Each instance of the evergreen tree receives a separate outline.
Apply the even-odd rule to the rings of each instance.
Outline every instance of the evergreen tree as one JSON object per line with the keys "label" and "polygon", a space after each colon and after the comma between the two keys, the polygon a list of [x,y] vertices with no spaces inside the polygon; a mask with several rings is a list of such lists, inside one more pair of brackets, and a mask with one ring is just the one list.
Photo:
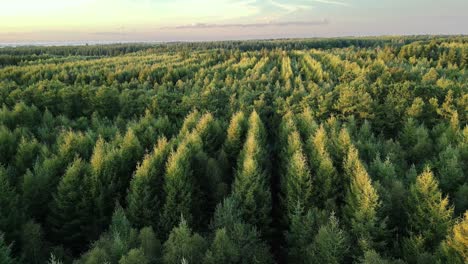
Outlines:
{"label": "evergreen tree", "polygon": [[[284,208],[286,210],[285,215],[290,216],[294,211],[297,204],[298,203],[305,206],[306,211],[312,208],[312,189],[310,173],[306,159],[302,151],[302,148],[298,148],[286,161],[286,173],[283,180],[282,185],[284,188],[283,201],[285,205]],[[291,134],[288,141],[292,142],[300,140],[299,133],[296,132]]]}
{"label": "evergreen tree", "polygon": [[334,200],[337,199],[341,202],[343,199],[344,181],[339,182],[337,172],[327,149],[328,140],[327,139],[327,134],[323,125],[316,130],[316,134],[307,141],[308,155],[311,167],[315,173],[314,174],[314,185],[318,187],[314,189],[313,195],[314,199],[314,203],[320,208],[335,209]]}
{"label": "evergreen tree", "polygon": [[462,218],[453,226],[451,231],[445,240],[442,242],[440,252],[441,250],[442,260],[446,263],[466,263],[468,260],[468,212],[465,212],[464,217]]}
{"label": "evergreen tree", "polygon": [[134,176],[130,184],[130,187],[127,199],[128,208],[127,209],[128,217],[135,227],[141,228],[145,226],[151,226],[155,229],[159,228],[159,222],[160,214],[164,201],[164,192],[163,188],[164,184],[164,180],[165,164],[171,148],[171,146],[165,138],[160,138],[152,153],[147,155],[140,166],[139,165]]}
{"label": "evergreen tree", "polygon": [[10,246],[5,243],[4,237],[2,233],[0,233],[0,263],[5,264],[12,264],[16,263],[12,256],[11,255],[11,250]]}
{"label": "evergreen tree", "polygon": [[184,259],[188,263],[202,263],[204,254],[206,249],[206,242],[203,237],[195,233],[192,233],[192,231],[189,227],[186,221],[182,218],[179,225],[170,232],[168,240],[164,244],[163,259],[163,263],[170,264],[180,264]]}
{"label": "evergreen tree", "polygon": [[343,263],[346,255],[349,248],[348,243],[349,243],[348,238],[346,232],[339,227],[338,219],[332,214],[329,219],[328,224],[321,226],[314,238],[313,242],[309,248],[308,253],[312,255],[312,263]]}
{"label": "evergreen tree", "polygon": [[7,172],[0,164],[0,232],[6,232],[4,236],[5,240],[9,243],[16,239],[21,225],[22,218],[20,208],[20,203],[19,198],[15,190],[10,183],[8,177]]}
{"label": "evergreen tree", "polygon": [[347,191],[345,199],[344,214],[345,219],[351,230],[352,237],[355,242],[358,242],[359,250],[363,252],[374,247],[376,236],[382,232],[381,222],[377,214],[380,206],[379,197],[373,186],[370,178],[365,168],[359,159],[357,150],[351,145],[343,165],[346,176],[349,181],[349,187]]}
{"label": "evergreen tree", "polygon": [[157,263],[159,262],[161,257],[162,257],[162,247],[161,242],[157,239],[156,235],[151,227],[146,227],[142,229],[141,228],[138,239],[139,241],[139,245],[147,259],[148,259],[150,263]]}
{"label": "evergreen tree", "polygon": [[93,229],[92,214],[92,208],[93,204],[91,199],[90,176],[90,169],[88,165],[80,159],[76,159],[68,168],[65,174],[59,184],[51,206],[51,214],[49,218],[49,225],[55,242],[61,241],[67,248],[71,249],[74,253],[78,253],[83,250],[88,240],[91,238],[89,232]]}
{"label": "evergreen tree", "polygon": [[126,255],[122,257],[118,263],[121,264],[148,264],[150,263],[144,254],[144,252],[140,249],[131,249]]}
{"label": "evergreen tree", "polygon": [[35,264],[39,264],[44,263],[46,257],[45,253],[46,251],[44,235],[42,229],[40,225],[32,221],[28,221],[23,227],[21,239],[21,243],[22,253],[21,258],[23,262],[28,263]]}
{"label": "evergreen tree", "polygon": [[232,116],[227,132],[227,137],[224,143],[223,149],[226,154],[228,160],[229,166],[229,171],[232,172],[232,169],[235,167],[238,156],[242,148],[242,143],[244,140],[247,128],[247,121],[243,112],[237,112]]}
{"label": "evergreen tree", "polygon": [[124,198],[130,183],[133,172],[138,162],[143,155],[144,151],[140,143],[138,138],[134,134],[133,130],[129,129],[125,135],[122,142],[120,146],[118,159],[120,166],[116,176],[117,187],[117,191],[116,195],[123,201],[122,197]]}
{"label": "evergreen tree", "polygon": [[181,143],[175,152],[172,152],[168,160],[167,165],[164,186],[164,192],[166,196],[161,218],[162,230],[166,235],[175,225],[182,214],[188,223],[193,223],[193,219],[197,219],[201,215],[197,212],[199,209],[199,193],[196,179],[194,179],[193,156],[200,150],[202,145],[200,137],[197,134],[193,133],[188,135],[186,139]]}
{"label": "evergreen tree", "polygon": [[289,263],[312,263],[312,259],[310,254],[308,253],[310,249],[309,247],[313,241],[313,237],[316,230],[317,220],[313,215],[312,211],[305,212],[301,205],[298,203],[295,209],[294,214],[291,215],[288,230],[285,235],[286,239],[287,247],[287,259]]}
{"label": "evergreen tree", "polygon": [[409,206],[407,210],[409,218],[408,221],[408,231],[415,235],[420,235],[424,242],[425,248],[432,250],[444,239],[451,224],[453,211],[453,208],[449,206],[449,201],[447,197],[443,197],[438,187],[438,183],[433,174],[427,167],[425,171],[418,176],[415,183],[410,187]]}
{"label": "evergreen tree", "polygon": [[271,219],[271,194],[269,188],[269,178],[266,169],[266,152],[264,148],[265,144],[265,129],[258,115],[254,110],[249,118],[249,128],[246,141],[238,162],[238,168],[235,180],[233,184],[233,197],[237,200],[244,219],[246,222],[255,226],[261,230],[263,235],[266,235],[269,231]]}
{"label": "evergreen tree", "polygon": [[255,227],[246,223],[241,219],[242,217],[236,201],[231,197],[226,199],[217,206],[212,224],[212,229],[214,233],[214,239],[210,247],[206,253],[205,258],[206,263],[220,263],[220,261],[226,261],[226,263],[272,263],[272,259],[267,244],[260,239],[260,235]]}

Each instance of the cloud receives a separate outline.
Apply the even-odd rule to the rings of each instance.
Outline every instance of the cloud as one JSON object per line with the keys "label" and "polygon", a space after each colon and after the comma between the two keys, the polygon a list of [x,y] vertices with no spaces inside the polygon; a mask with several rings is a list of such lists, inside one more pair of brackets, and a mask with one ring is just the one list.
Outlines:
{"label": "cloud", "polygon": [[339,5],[344,6],[349,6],[349,4],[344,2],[331,0],[312,0],[312,1],[325,4]]}
{"label": "cloud", "polygon": [[309,9],[312,7],[309,5],[289,4],[281,3],[273,0],[268,1],[271,5],[279,8],[289,12],[293,12],[297,11],[301,9]]}
{"label": "cloud", "polygon": [[171,27],[165,27],[159,28],[164,30],[169,29],[201,29],[224,28],[244,28],[267,27],[276,27],[281,26],[279,27],[290,26],[313,26],[328,25],[330,22],[326,18],[322,20],[314,21],[294,21],[276,22],[262,23],[230,24],[217,24],[201,23],[197,23],[189,25],[183,25]]}

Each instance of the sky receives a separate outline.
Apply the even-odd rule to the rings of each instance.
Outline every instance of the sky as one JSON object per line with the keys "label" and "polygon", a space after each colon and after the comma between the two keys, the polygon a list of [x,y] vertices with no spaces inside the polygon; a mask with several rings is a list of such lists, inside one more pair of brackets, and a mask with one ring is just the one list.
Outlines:
{"label": "sky", "polygon": [[72,42],[105,41],[116,42],[139,41],[190,41],[310,37],[366,36],[383,35],[444,34],[468,34],[468,0],[199,0],[195,1],[183,0],[0,0],[0,43],[37,42]]}

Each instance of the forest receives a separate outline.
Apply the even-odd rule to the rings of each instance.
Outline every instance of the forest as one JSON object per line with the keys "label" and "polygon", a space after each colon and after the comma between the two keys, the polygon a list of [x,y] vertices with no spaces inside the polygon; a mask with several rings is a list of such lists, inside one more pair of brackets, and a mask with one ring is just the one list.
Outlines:
{"label": "forest", "polygon": [[468,263],[468,36],[396,36],[389,37],[263,40],[187,43],[127,44],[39,47],[0,47],[0,264],[169,264],[332,263],[399,264]]}

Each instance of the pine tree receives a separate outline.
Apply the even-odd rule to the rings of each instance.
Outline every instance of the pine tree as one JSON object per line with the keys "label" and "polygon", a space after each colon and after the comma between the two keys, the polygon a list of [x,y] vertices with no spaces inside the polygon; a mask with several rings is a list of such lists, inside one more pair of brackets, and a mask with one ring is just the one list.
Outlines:
{"label": "pine tree", "polygon": [[139,243],[139,245],[142,250],[144,254],[150,262],[151,263],[155,263],[159,261],[159,260],[162,256],[162,247],[161,242],[157,239],[156,235],[151,227],[145,227],[140,230],[140,232],[138,237]]}
{"label": "pine tree", "polygon": [[255,227],[246,223],[242,220],[242,216],[237,203],[232,197],[226,199],[217,206],[211,228],[214,233],[214,239],[210,247],[205,256],[206,263],[220,263],[220,261],[226,261],[226,263],[272,263],[272,257],[269,252],[267,244],[260,239],[260,235]]}
{"label": "pine tree", "polygon": [[289,224],[288,229],[285,235],[287,246],[287,257],[288,263],[312,263],[311,255],[308,254],[309,250],[309,247],[313,241],[313,237],[316,230],[315,227],[317,221],[314,217],[312,211],[305,212],[302,206],[298,203],[293,214],[291,215]]}
{"label": "pine tree", "polygon": [[[310,173],[306,159],[302,151],[302,148],[298,148],[286,162],[286,173],[282,185],[284,188],[283,201],[285,205],[286,215],[290,216],[294,211],[297,204],[304,205],[306,211],[312,208],[312,187]],[[300,140],[299,133],[296,132],[290,135],[289,142],[297,141]]]}
{"label": "pine tree", "polygon": [[180,144],[176,151],[171,153],[167,163],[164,186],[164,192],[166,196],[161,218],[162,229],[164,234],[167,234],[177,223],[182,214],[187,222],[193,224],[193,218],[201,216],[197,212],[199,209],[199,197],[198,184],[194,176],[193,159],[194,155],[200,150],[202,145],[200,137],[197,134],[193,133],[188,135],[186,139]]}
{"label": "pine tree", "polygon": [[19,198],[15,190],[10,183],[6,170],[0,165],[0,231],[5,232],[5,239],[7,242],[11,242],[16,239],[19,234],[17,233],[20,228],[22,219],[20,208],[20,203]]}
{"label": "pine tree", "polygon": [[270,215],[271,211],[271,194],[269,188],[269,178],[266,169],[266,152],[264,148],[265,144],[265,129],[258,115],[254,110],[249,118],[249,128],[245,144],[239,159],[237,174],[234,182],[232,196],[237,200],[244,219],[247,223],[251,224],[257,227],[261,230],[263,235],[269,232],[271,219]]}
{"label": "pine tree", "polygon": [[382,227],[377,215],[380,206],[379,197],[373,186],[370,178],[365,168],[359,159],[357,150],[352,145],[349,149],[348,154],[344,162],[344,169],[346,176],[349,181],[349,186],[345,197],[344,216],[348,225],[351,229],[352,236],[355,242],[358,242],[361,252],[374,247],[374,242],[375,236],[381,232]]}
{"label": "pine tree", "polygon": [[332,214],[329,219],[328,224],[321,226],[314,238],[314,240],[308,251],[312,256],[313,263],[337,263],[335,264],[343,263],[348,250],[349,241],[346,232],[339,227],[338,219]]}
{"label": "pine tree", "polygon": [[407,210],[409,216],[408,227],[408,231],[415,235],[420,235],[424,241],[427,249],[432,250],[444,239],[451,224],[452,220],[453,208],[449,206],[449,201],[447,197],[443,197],[438,187],[438,183],[433,174],[427,167],[424,172],[417,177],[416,182],[410,187],[409,207]]}
{"label": "pine tree", "polygon": [[335,199],[341,202],[344,188],[344,181],[339,182],[338,175],[327,148],[328,141],[327,140],[327,134],[323,125],[316,130],[316,134],[307,141],[308,156],[310,161],[310,165],[314,172],[314,185],[318,187],[313,189],[314,204],[320,208],[334,209]]}
{"label": "pine tree", "polygon": [[121,264],[147,264],[151,263],[149,261],[144,254],[144,252],[140,249],[131,249],[127,254],[120,259],[118,263]]}
{"label": "pine tree", "polygon": [[145,226],[151,226],[155,229],[159,228],[159,223],[160,215],[164,201],[164,192],[163,188],[164,184],[164,180],[165,164],[171,148],[171,144],[164,138],[160,138],[152,153],[147,155],[140,166],[138,167],[134,176],[131,182],[127,200],[128,207],[127,208],[128,217],[135,227],[141,228]]}
{"label": "pine tree", "polygon": [[462,218],[453,226],[451,231],[447,237],[443,242],[440,249],[443,260],[447,263],[466,263],[468,260],[468,212],[465,212],[464,217]]}
{"label": "pine tree", "polygon": [[205,152],[209,155],[214,156],[219,149],[222,143],[222,132],[221,127],[218,121],[214,119],[213,115],[210,113],[205,113],[200,119],[198,123],[195,128],[203,143],[203,147]]}
{"label": "pine tree", "polygon": [[247,121],[243,112],[237,112],[232,116],[227,132],[227,137],[224,143],[223,149],[226,154],[228,160],[229,166],[229,171],[232,172],[232,169],[235,167],[238,156],[242,148],[242,143],[244,140],[247,128]]}
{"label": "pine tree", "polygon": [[120,146],[118,159],[120,167],[117,173],[117,178],[115,179],[117,183],[117,191],[116,195],[122,200],[119,201],[123,202],[123,198],[124,198],[130,183],[133,172],[138,162],[144,154],[144,151],[140,143],[138,138],[134,134],[133,130],[129,129],[125,135],[122,142]]}
{"label": "pine tree", "polygon": [[195,128],[199,121],[200,117],[200,113],[196,110],[193,111],[185,117],[182,127],[180,130],[178,135],[177,138],[178,141],[182,140]]}
{"label": "pine tree", "polygon": [[12,256],[11,255],[11,248],[5,242],[4,237],[2,233],[0,233],[0,263],[5,264],[14,264],[15,262]]}
{"label": "pine tree", "polygon": [[21,239],[21,248],[22,253],[21,258],[25,263],[38,264],[44,263],[46,257],[45,254],[46,251],[44,235],[42,229],[40,225],[32,221],[28,221],[23,227]]}
{"label": "pine tree", "polygon": [[115,207],[115,196],[117,188],[116,175],[119,166],[122,166],[119,163],[117,150],[113,148],[102,139],[104,138],[99,138],[95,145],[91,159],[92,181],[93,198],[96,205],[94,212],[96,216],[96,222],[98,230],[95,231],[97,236],[107,225],[111,215]]}
{"label": "pine tree", "polygon": [[91,238],[89,232],[93,229],[92,214],[92,210],[93,204],[91,199],[90,176],[90,169],[88,165],[80,159],[76,159],[67,169],[65,174],[59,184],[51,206],[51,214],[49,217],[49,224],[54,240],[60,242],[75,253],[79,253],[86,245],[87,241]]}
{"label": "pine tree", "polygon": [[317,129],[317,124],[314,119],[313,114],[310,108],[306,107],[305,107],[302,113],[296,115],[296,124],[297,128],[301,135],[302,140],[305,141],[309,139],[311,135],[313,135]]}
{"label": "pine tree", "polygon": [[178,264],[185,259],[189,263],[202,263],[203,258],[206,248],[206,242],[203,237],[202,237],[196,233],[192,233],[192,231],[189,227],[186,221],[182,218],[179,225],[170,232],[168,240],[164,244],[163,259],[163,263],[168,264]]}
{"label": "pine tree", "polygon": [[223,263],[227,264],[232,263],[237,263],[240,261],[241,257],[239,253],[235,244],[227,234],[227,232],[225,228],[220,229],[216,230],[214,239],[209,249],[206,254],[204,259],[204,263],[210,264]]}

